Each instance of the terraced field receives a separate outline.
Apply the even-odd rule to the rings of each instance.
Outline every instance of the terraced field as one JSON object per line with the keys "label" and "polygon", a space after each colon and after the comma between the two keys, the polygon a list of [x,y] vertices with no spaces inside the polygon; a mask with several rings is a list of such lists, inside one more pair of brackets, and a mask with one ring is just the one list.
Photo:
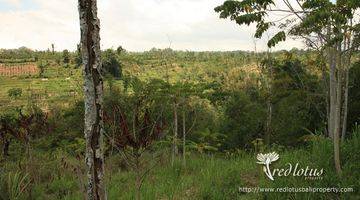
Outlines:
{"label": "terraced field", "polygon": [[[0,88],[0,110],[1,110],[15,106],[24,106],[30,101],[39,106],[45,110],[51,105],[56,104],[59,106],[66,106],[78,99],[82,94],[82,89],[81,87],[82,83],[80,78],[81,73],[79,69],[65,69],[61,67],[52,66],[46,70],[43,77],[38,77],[38,75],[28,75],[0,76],[1,87]],[[16,89],[22,92],[19,97],[11,97],[10,90]]]}
{"label": "terraced field", "polygon": [[38,69],[35,63],[16,63],[14,64],[0,64],[0,76],[12,76],[29,75],[35,75],[38,73]]}

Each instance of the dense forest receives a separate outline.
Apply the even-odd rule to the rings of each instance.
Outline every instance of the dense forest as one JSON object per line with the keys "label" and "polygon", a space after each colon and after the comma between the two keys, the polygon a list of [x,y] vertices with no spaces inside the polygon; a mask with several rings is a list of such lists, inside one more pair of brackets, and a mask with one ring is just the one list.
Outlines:
{"label": "dense forest", "polygon": [[[16,49],[0,49],[0,138],[1,142],[0,183],[0,199],[196,199],[360,199],[360,193],[360,65],[359,45],[360,41],[360,27],[353,18],[360,5],[357,1],[345,0],[334,4],[329,1],[312,0],[298,1],[303,11],[296,12],[288,1],[290,14],[301,15],[302,22],[282,24],[285,31],[278,32],[268,41],[269,51],[182,51],[169,48],[137,52],[128,51],[122,47],[100,50],[96,11],[96,1],[89,0],[89,4],[79,0],[81,39],[75,51],[56,51],[53,43],[49,49],[41,51],[23,47]],[[214,9],[223,18],[229,18],[239,25],[257,24],[255,37],[259,38],[273,26],[279,26],[274,22],[268,22],[263,13],[269,12],[270,0],[247,0],[243,1],[228,1]],[[308,48],[277,51],[270,50],[278,43],[285,40],[287,35],[305,38]],[[303,175],[305,167],[322,171],[317,175]],[[286,176],[286,169],[292,170],[296,164],[294,173]],[[276,188],[287,188],[284,193]]]}

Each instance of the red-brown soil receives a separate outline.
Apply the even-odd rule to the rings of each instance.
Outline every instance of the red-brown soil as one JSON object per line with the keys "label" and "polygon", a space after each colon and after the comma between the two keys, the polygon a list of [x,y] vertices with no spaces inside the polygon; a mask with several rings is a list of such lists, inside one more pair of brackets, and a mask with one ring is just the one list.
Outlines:
{"label": "red-brown soil", "polygon": [[29,75],[38,74],[38,69],[35,63],[20,63],[22,64],[18,64],[14,65],[13,64],[9,65],[5,64],[0,64],[0,76],[10,76]]}

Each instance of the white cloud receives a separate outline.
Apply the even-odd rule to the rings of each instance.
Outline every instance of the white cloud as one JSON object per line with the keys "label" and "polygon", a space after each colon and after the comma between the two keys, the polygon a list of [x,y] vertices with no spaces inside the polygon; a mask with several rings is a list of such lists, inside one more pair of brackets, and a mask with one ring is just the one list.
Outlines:
{"label": "white cloud", "polygon": [[18,7],[21,5],[21,0],[3,0],[4,2],[8,4],[13,6]]}
{"label": "white cloud", "polygon": [[[229,20],[219,19],[218,14],[214,12],[214,7],[221,4],[224,0],[133,0],[129,1],[109,0],[98,0],[98,12],[101,23],[101,40],[102,48],[116,47],[120,45],[129,50],[136,51],[148,50],[153,47],[162,48],[168,47],[170,39],[173,49],[204,50],[254,50],[252,35],[254,31],[254,27],[239,26]],[[47,49],[53,42],[58,50],[67,49],[75,49],[80,37],[78,17],[77,1],[71,0],[31,0],[37,5],[35,9],[24,9],[12,11],[0,11],[0,18],[3,27],[0,31],[0,48],[15,48],[21,46],[25,46],[36,49]],[[277,48],[284,48],[288,49],[294,46],[300,46],[298,42],[289,41],[282,44]],[[265,49],[265,42],[261,40],[258,44],[258,49]],[[14,3],[20,0],[6,0]]]}

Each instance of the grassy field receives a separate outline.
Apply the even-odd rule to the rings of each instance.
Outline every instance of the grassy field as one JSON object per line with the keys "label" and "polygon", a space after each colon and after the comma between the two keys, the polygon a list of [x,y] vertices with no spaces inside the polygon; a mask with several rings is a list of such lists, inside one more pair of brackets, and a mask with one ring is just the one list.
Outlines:
{"label": "grassy field", "polygon": [[[256,200],[268,199],[272,200],[287,199],[317,199],[322,200],[333,199],[354,200],[359,199],[359,180],[355,178],[359,172],[354,170],[360,164],[352,162],[360,157],[354,154],[348,154],[344,160],[344,169],[342,178],[334,176],[334,169],[328,164],[332,162],[331,141],[323,139],[296,150],[287,150],[271,149],[280,153],[280,159],[273,167],[283,166],[287,163],[300,163],[301,166],[324,167],[324,174],[320,180],[306,180],[302,177],[276,177],[276,181],[270,181],[262,171],[262,166],[256,163],[256,153],[240,151],[232,154],[201,154],[193,152],[187,155],[186,167],[179,156],[172,167],[169,161],[169,151],[162,149],[160,158],[154,159],[152,154],[147,154],[145,160],[156,165],[145,177],[141,191],[141,199],[152,200],[188,200],[195,199],[212,200],[233,199]],[[34,177],[31,190],[32,198],[41,200],[52,199],[65,199],[69,200],[82,199],[83,195],[81,185],[85,179],[82,159],[78,160],[58,151],[52,153],[38,151],[33,155],[32,163],[29,168],[30,175]],[[123,158],[118,155],[107,157],[106,164],[107,175],[106,184],[109,199],[118,200],[135,199],[135,173],[130,169],[125,167]],[[253,192],[248,193],[240,190],[240,188],[284,188],[286,187],[307,187],[330,188],[351,187],[355,191],[346,193],[328,193],[316,192],[305,193]],[[342,147],[342,152],[347,153],[359,148],[360,142],[360,132],[354,134],[353,139],[346,142]],[[2,168],[6,170],[15,167],[14,165],[22,166],[27,161],[23,160],[19,164],[10,162]],[[9,177],[14,175],[9,173]]]}

